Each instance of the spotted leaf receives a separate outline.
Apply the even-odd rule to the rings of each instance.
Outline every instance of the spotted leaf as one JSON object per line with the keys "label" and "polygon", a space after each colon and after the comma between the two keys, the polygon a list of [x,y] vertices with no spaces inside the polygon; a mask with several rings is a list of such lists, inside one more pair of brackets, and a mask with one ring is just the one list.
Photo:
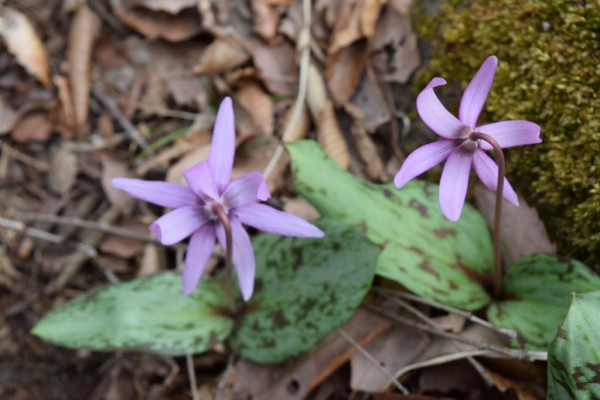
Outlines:
{"label": "spotted leaf", "polygon": [[228,336],[233,326],[233,321],[224,315],[227,305],[226,295],[221,287],[205,278],[193,293],[187,297],[181,292],[181,275],[169,272],[101,288],[95,292],[78,297],[42,318],[34,328],[33,333],[47,341],[72,348],[82,348],[100,351],[125,350],[146,351],[171,355],[181,355],[205,351]]}
{"label": "spotted leaf", "polygon": [[328,333],[346,321],[354,312],[370,288],[374,275],[375,264],[380,251],[379,247],[369,241],[358,228],[331,220],[321,220],[317,225],[326,232],[325,238],[312,240],[284,237],[267,234],[258,235],[253,241],[256,257],[256,275],[255,294],[247,305],[238,328],[232,335],[229,341],[232,350],[246,359],[261,363],[275,363],[310,349]]}
{"label": "spotted leaf", "polygon": [[296,189],[325,216],[332,217],[363,228],[370,241],[385,247],[377,263],[376,274],[399,282],[418,295],[464,309],[475,310],[487,304],[490,298],[485,288],[490,285],[493,263],[492,258],[493,254],[491,238],[483,218],[471,206],[466,205],[460,220],[456,222],[447,221],[441,213],[438,203],[438,185],[413,180],[399,190],[392,185],[377,185],[363,181],[337,167],[313,141],[302,141],[287,145],[291,155]]}

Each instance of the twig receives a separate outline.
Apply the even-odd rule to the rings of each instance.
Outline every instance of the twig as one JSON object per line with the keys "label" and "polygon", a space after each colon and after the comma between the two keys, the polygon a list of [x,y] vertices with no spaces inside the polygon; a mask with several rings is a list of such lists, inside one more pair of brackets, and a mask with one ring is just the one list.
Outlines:
{"label": "twig", "polygon": [[48,232],[40,229],[28,227],[23,222],[0,217],[0,227],[1,227],[13,230],[36,239],[42,240],[56,244],[67,244],[72,246],[77,250],[89,257],[97,257],[97,252],[95,248],[84,243],[68,241],[66,241],[64,236]]}
{"label": "twig", "polygon": [[148,144],[137,129],[125,116],[121,111],[115,101],[102,92],[99,88],[94,88],[92,92],[94,96],[118,122],[130,138],[135,141],[138,145],[144,149],[148,147]]}
{"label": "twig", "polygon": [[[282,136],[282,142],[286,142],[289,137],[293,132],[295,126],[297,125],[302,114],[302,109],[306,100],[308,77],[308,70],[310,61],[311,49],[311,32],[310,34],[312,8],[311,7],[311,0],[303,0],[303,21],[298,38],[297,47],[301,52],[300,58],[299,87],[298,93],[291,116]],[[263,172],[264,179],[267,180],[282,156],[284,149],[280,142],[269,162]]]}
{"label": "twig", "polygon": [[395,379],[398,379],[407,373],[413,370],[431,366],[443,364],[454,361],[470,357],[490,355],[490,350],[469,350],[466,351],[443,355],[419,362],[408,365],[398,371],[394,375]]}
{"label": "twig", "polygon": [[382,288],[373,288],[375,291],[385,295],[395,296],[418,302],[435,308],[461,316],[470,321],[497,332],[512,339],[516,339],[518,336],[517,332],[508,329],[497,327],[487,321],[480,318],[469,312],[454,308],[441,303],[436,302],[432,300],[428,300],[418,296],[409,293]]}
{"label": "twig", "polygon": [[447,332],[438,328],[434,328],[428,325],[420,323],[416,321],[393,314],[388,311],[373,305],[365,304],[365,307],[384,316],[403,324],[443,337],[470,345],[480,350],[486,350],[509,358],[513,358],[526,361],[542,361],[547,359],[547,352],[530,351],[526,349],[515,349],[497,346],[492,344],[482,343]]}
{"label": "twig", "polygon": [[192,399],[195,400],[200,400],[200,399],[198,395],[197,384],[195,372],[192,355],[188,354],[187,356],[186,354],[186,362],[188,375],[191,388]]}
{"label": "twig", "polygon": [[222,400],[224,397],[224,393],[230,376],[233,370],[235,357],[232,353],[228,359],[227,367],[226,368],[218,382],[215,395],[215,400]]}
{"label": "twig", "polygon": [[50,171],[50,165],[47,163],[30,156],[19,151],[10,146],[4,142],[1,145],[3,151],[9,156],[14,159],[22,162],[40,171],[45,172]]}
{"label": "twig", "polygon": [[379,362],[367,351],[346,332],[343,328],[338,328],[338,333],[356,349],[360,353],[366,358],[381,372],[395,385],[398,390],[404,394],[409,394],[408,389],[397,380],[388,370],[381,366]]}
{"label": "twig", "polygon": [[45,222],[54,224],[71,226],[91,230],[97,231],[112,235],[154,244],[159,244],[160,242],[150,235],[142,234],[132,230],[123,228],[116,227],[88,220],[78,218],[58,216],[49,214],[33,213],[26,212],[17,214],[17,219],[22,221]]}

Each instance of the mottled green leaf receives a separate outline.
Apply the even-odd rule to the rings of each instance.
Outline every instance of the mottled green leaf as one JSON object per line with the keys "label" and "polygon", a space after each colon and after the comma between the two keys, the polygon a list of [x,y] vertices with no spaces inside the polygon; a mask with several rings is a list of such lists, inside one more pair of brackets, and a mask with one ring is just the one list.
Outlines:
{"label": "mottled green leaf", "polygon": [[510,267],[503,281],[505,300],[491,305],[488,309],[487,314],[489,321],[496,325],[518,331],[527,347],[532,349],[547,350],[567,312],[571,298],[573,292],[586,292],[600,288],[600,277],[593,272],[580,262],[573,260],[563,260],[555,256],[542,254],[523,258]]}
{"label": "mottled green leaf", "polygon": [[205,277],[195,291],[189,296],[183,296],[180,275],[172,272],[166,272],[161,274],[136,279],[132,281],[108,286],[91,293],[78,297],[42,318],[34,328],[33,333],[45,340],[71,348],[83,348],[99,351],[122,350],[146,351],[171,355],[181,355],[205,351],[218,342],[226,339],[233,327],[233,321],[224,315],[227,305],[226,297],[222,288]]}
{"label": "mottled green leaf", "polygon": [[375,264],[380,251],[379,247],[370,242],[358,228],[331,220],[322,219],[318,224],[326,233],[324,239],[306,239],[282,237],[268,234],[259,235],[253,241],[256,257],[256,285],[255,294],[245,308],[245,312],[237,330],[230,337],[230,346],[234,352],[249,360],[261,363],[275,363],[310,349],[327,334],[347,320],[358,306],[370,288],[374,275]]}
{"label": "mottled green leaf", "polygon": [[460,220],[455,223],[446,220],[439,210],[437,185],[414,180],[399,190],[392,185],[378,185],[363,181],[336,166],[314,141],[302,141],[287,145],[291,155],[296,189],[323,214],[362,227],[371,241],[386,247],[377,263],[377,274],[399,282],[417,294],[456,307],[469,310],[476,310],[487,304],[490,298],[485,288],[490,285],[493,265],[493,252],[490,234],[482,217],[470,205],[466,204]]}
{"label": "mottled green leaf", "polygon": [[550,347],[548,357],[548,399],[570,399],[585,400],[600,399],[600,290],[582,294],[573,293],[572,301],[566,318]]}

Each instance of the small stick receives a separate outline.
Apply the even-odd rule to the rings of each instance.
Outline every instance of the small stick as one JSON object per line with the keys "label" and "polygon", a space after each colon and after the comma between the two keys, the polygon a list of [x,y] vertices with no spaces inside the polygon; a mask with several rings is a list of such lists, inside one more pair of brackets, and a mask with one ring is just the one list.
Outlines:
{"label": "small stick", "polygon": [[429,359],[424,361],[418,362],[408,365],[401,369],[397,371],[394,375],[395,378],[398,379],[407,373],[413,370],[431,366],[443,364],[454,361],[470,357],[490,355],[490,350],[469,350],[440,356]]}
{"label": "small stick", "polygon": [[192,399],[195,400],[200,400],[199,396],[198,396],[196,376],[194,367],[193,362],[193,358],[191,354],[187,354],[186,357],[186,362],[188,375],[191,388]]}
{"label": "small stick", "polygon": [[404,394],[409,394],[408,389],[398,381],[396,377],[389,373],[389,371],[382,367],[378,361],[346,332],[343,328],[338,328],[338,333],[346,340],[360,353],[366,358],[381,372],[395,385],[398,390]]}
{"label": "small stick", "polygon": [[159,244],[160,242],[150,235],[142,234],[132,230],[123,228],[116,227],[88,220],[71,217],[66,217],[47,214],[25,212],[17,214],[17,219],[22,221],[45,222],[54,224],[71,226],[91,230],[98,231],[112,235],[154,244]]}
{"label": "small stick", "polygon": [[9,156],[14,159],[22,162],[40,171],[45,172],[50,171],[50,165],[47,163],[42,161],[23,153],[3,142],[1,145],[3,151]]}
{"label": "small stick", "polygon": [[148,144],[136,127],[125,117],[114,100],[106,95],[98,88],[94,88],[92,92],[94,96],[118,122],[132,140],[134,140],[140,147],[144,149],[148,147]]}
{"label": "small stick", "polygon": [[218,382],[215,395],[215,400],[222,400],[224,397],[224,393],[230,376],[234,368],[234,363],[235,357],[232,353],[228,359],[227,367],[226,368]]}
{"label": "small stick", "polygon": [[518,336],[517,332],[508,329],[497,327],[489,322],[476,316],[470,312],[465,311],[448,306],[444,304],[429,300],[423,298],[409,293],[382,288],[372,288],[376,291],[382,294],[396,296],[421,303],[444,311],[458,315],[472,322],[483,326],[489,329],[497,332],[512,339],[516,339]]}

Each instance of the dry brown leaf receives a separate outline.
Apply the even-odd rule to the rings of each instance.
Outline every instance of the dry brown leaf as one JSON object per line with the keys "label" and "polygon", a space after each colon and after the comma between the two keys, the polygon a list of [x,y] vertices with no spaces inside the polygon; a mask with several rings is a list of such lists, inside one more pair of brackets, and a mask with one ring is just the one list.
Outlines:
{"label": "dry brown leaf", "polygon": [[166,12],[170,14],[177,14],[183,10],[187,8],[192,8],[198,6],[198,0],[134,0],[130,2],[131,6],[136,7],[141,7],[149,9],[155,11],[162,11]]}
{"label": "dry brown leaf", "polygon": [[391,120],[391,116],[386,104],[381,94],[369,73],[364,74],[359,86],[350,100],[351,105],[359,109],[363,114],[363,119],[364,125],[369,133],[373,133],[381,126],[387,123]]}
{"label": "dry brown leaf", "polygon": [[[279,144],[278,140],[271,136],[264,136],[250,139],[244,142],[239,148],[236,153],[236,158],[232,173],[232,177],[238,177],[250,172],[262,172],[269,162]],[[289,157],[285,151],[282,156],[282,161],[278,163],[267,179],[267,184],[272,194],[279,192],[285,186],[286,182],[284,175],[289,161]]]}
{"label": "dry brown leaf", "polygon": [[4,96],[0,96],[0,136],[10,132],[10,131],[17,119],[18,114],[8,103]]}
{"label": "dry brown leaf", "polygon": [[24,114],[14,123],[11,135],[14,140],[19,143],[28,143],[34,141],[46,142],[49,139],[52,132],[52,128],[47,111],[38,110],[34,110]]}
{"label": "dry brown leaf", "polygon": [[445,331],[455,333],[461,333],[466,323],[466,319],[462,316],[457,314],[451,313],[450,314],[443,316],[432,318],[432,320],[436,323],[437,327]]}
{"label": "dry brown leaf", "polygon": [[147,71],[147,78],[145,91],[141,98],[139,107],[146,115],[160,115],[168,108],[167,105],[168,93],[166,85],[162,78],[157,71],[153,70]]}
{"label": "dry brown leaf", "polygon": [[114,178],[121,177],[127,177],[131,176],[126,163],[107,155],[102,158],[102,177],[101,179],[102,187],[111,205],[117,209],[122,213],[126,215],[130,214],[133,210],[135,204],[135,200],[123,191],[116,188],[111,183]]}
{"label": "dry brown leaf", "polygon": [[390,177],[387,172],[386,168],[376,145],[367,131],[363,120],[364,116],[361,111],[348,104],[345,108],[353,118],[351,129],[351,134],[360,157],[365,164],[365,174],[370,179],[385,182],[389,181]]}
{"label": "dry brown leaf", "polygon": [[397,11],[403,15],[408,15],[409,10],[412,5],[413,0],[389,0],[389,5]]}
{"label": "dry brown leaf", "polygon": [[[519,199],[520,205],[516,206],[505,201],[502,203],[501,230],[501,252],[505,265],[509,266],[516,261],[525,256],[539,253],[556,254],[556,246],[550,241],[546,229],[535,208],[529,206],[523,199]],[[476,186],[474,193],[476,203],[478,208],[490,226],[492,225],[495,203],[495,194],[481,186]]]}
{"label": "dry brown leaf", "polygon": [[318,142],[327,154],[340,166],[345,169],[348,169],[350,162],[350,156],[346,142],[340,127],[338,123],[333,104],[328,98],[323,78],[315,65],[311,63],[308,69],[307,103],[314,122],[317,127],[317,134]]}
{"label": "dry brown leaf", "polygon": [[[306,355],[299,359],[272,366],[263,366],[244,361],[238,361],[236,369],[237,373],[234,385],[234,398],[244,399],[248,398],[266,400],[289,399],[287,400],[304,399],[308,393],[326,379],[350,358],[356,351],[354,347],[336,331],[333,331]],[[356,341],[363,346],[392,327],[390,321],[375,314],[359,308],[350,320],[341,327]]]}
{"label": "dry brown leaf", "polygon": [[136,30],[150,39],[162,38],[172,42],[181,42],[191,38],[199,34],[203,28],[196,9],[186,9],[176,15],[171,15],[167,13],[129,7],[128,0],[110,0],[115,16],[126,25]]}
{"label": "dry brown leaf", "polygon": [[91,85],[90,79],[93,45],[101,30],[101,21],[91,9],[84,5],[77,10],[72,22],[69,33],[69,44],[67,52],[67,56],[70,72],[69,77],[77,127],[80,134],[87,131],[83,128],[87,122],[89,98]]}
{"label": "dry brown leaf", "polygon": [[260,36],[265,39],[269,40],[274,38],[276,34],[279,21],[279,15],[275,9],[269,6],[266,0],[252,0],[251,3],[252,8],[254,31]]}
{"label": "dry brown leaf", "polygon": [[256,82],[248,82],[235,92],[234,98],[250,115],[254,123],[258,129],[260,135],[272,135],[274,129],[273,124],[274,106],[271,98]]}
{"label": "dry brown leaf", "polygon": [[[125,259],[129,259],[142,254],[146,245],[144,242],[128,238],[113,236],[109,236],[100,244],[100,249],[103,253],[113,255]],[[148,234],[148,228],[146,224],[141,223],[138,219],[131,217],[125,217],[118,225],[119,228],[123,228],[143,234]]]}
{"label": "dry brown leaf", "polygon": [[360,15],[360,29],[362,33],[366,38],[370,38],[374,34],[379,16],[382,9],[386,4],[389,0],[364,0],[364,4],[363,9]]}
{"label": "dry brown leaf", "polygon": [[287,132],[286,142],[292,142],[303,139],[307,136],[310,126],[310,122],[306,103],[303,103],[300,110],[300,115],[296,124],[295,124],[287,130],[293,114],[296,103],[294,100],[280,120],[278,132]]}
{"label": "dry brown leaf", "polygon": [[391,383],[388,378],[381,370],[382,368],[392,375],[397,371],[415,360],[424,350],[428,342],[425,337],[416,330],[403,325],[397,325],[376,338],[363,348],[379,363],[377,367],[361,353],[357,352],[351,357],[351,377],[350,386],[355,391],[378,392],[384,391]]}
{"label": "dry brown leaf", "polygon": [[507,391],[512,389],[516,393],[519,400],[541,400],[546,397],[540,397],[536,396],[525,388],[520,384],[493,371],[484,367],[483,368],[483,372],[490,381],[503,393]]}
{"label": "dry brown leaf", "polygon": [[68,193],[74,184],[78,173],[78,158],[75,154],[61,146],[52,155],[51,164],[51,168],[49,172],[49,183],[52,190],[64,196]]}
{"label": "dry brown leaf", "polygon": [[393,8],[388,7],[378,22],[376,32],[370,43],[370,50],[373,66],[386,82],[406,83],[411,75],[420,64],[420,53],[418,47],[416,34],[413,32],[410,19]]}
{"label": "dry brown leaf", "polygon": [[75,111],[71,92],[67,78],[57,75],[53,77],[53,81],[58,90],[59,99],[64,120],[63,138],[68,140],[73,139],[76,122]]}
{"label": "dry brown leaf", "polygon": [[282,201],[284,202],[283,209],[284,211],[290,213],[308,221],[313,221],[317,220],[320,216],[319,212],[313,205],[303,198],[299,197],[293,198],[283,197]]}
{"label": "dry brown leaf", "polygon": [[50,71],[48,59],[44,46],[28,18],[18,10],[8,7],[2,7],[0,10],[0,33],[10,53],[14,55],[19,63],[32,75],[47,87],[51,87],[50,76]]}
{"label": "dry brown leaf", "polygon": [[341,49],[335,53],[328,55],[326,63],[326,71],[327,85],[335,102],[338,106],[347,102],[353,94],[360,82],[364,70],[367,53],[367,43],[363,40],[359,40],[346,47]]}
{"label": "dry brown leaf", "polygon": [[138,270],[136,276],[138,277],[151,275],[166,269],[166,259],[164,249],[162,246],[158,246],[153,244],[146,244],[144,248],[142,259]]}
{"label": "dry brown leaf", "polygon": [[210,151],[210,142],[201,146],[197,146],[190,151],[176,163],[169,168],[166,177],[166,181],[182,184],[186,184],[183,176],[183,172],[195,165],[207,159]]}
{"label": "dry brown leaf", "polygon": [[339,14],[335,15],[335,27],[332,34],[331,43],[328,49],[328,54],[333,54],[362,38],[369,38],[374,34],[381,10],[388,0],[350,0],[348,1],[343,1]]}
{"label": "dry brown leaf", "polygon": [[240,43],[239,38],[235,38],[231,36],[224,36],[216,39],[207,47],[200,58],[199,62],[194,68],[193,72],[197,74],[216,74],[226,72],[245,63],[250,60],[250,55],[246,50],[244,46]]}
{"label": "dry brown leaf", "polygon": [[296,62],[296,53],[294,48],[288,41],[282,40],[275,44],[266,44],[258,39],[251,41],[251,50],[254,63],[260,72],[261,78],[269,91],[273,93],[289,93],[297,90],[298,82],[297,83],[298,68]]}

